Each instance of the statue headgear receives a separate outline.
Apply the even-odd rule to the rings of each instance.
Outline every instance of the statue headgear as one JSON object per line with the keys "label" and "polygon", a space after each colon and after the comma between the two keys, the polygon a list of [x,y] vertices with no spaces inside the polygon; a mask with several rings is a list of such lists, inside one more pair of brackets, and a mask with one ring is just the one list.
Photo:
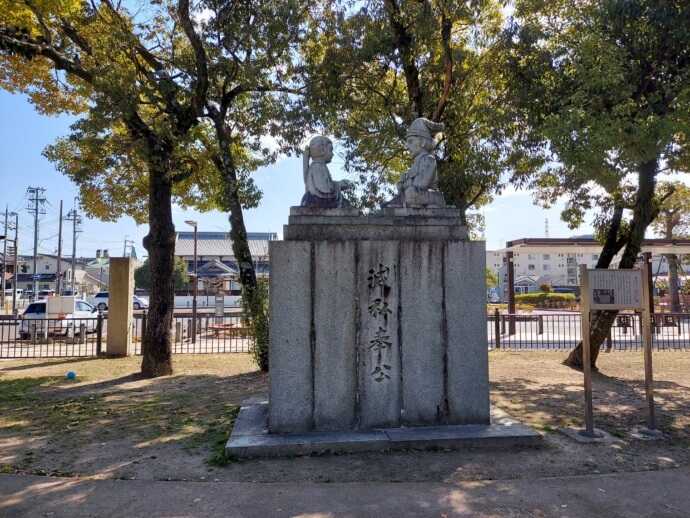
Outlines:
{"label": "statue headgear", "polygon": [[444,129],[444,124],[431,121],[425,118],[417,118],[411,123],[407,132],[407,136],[419,136],[430,140]]}

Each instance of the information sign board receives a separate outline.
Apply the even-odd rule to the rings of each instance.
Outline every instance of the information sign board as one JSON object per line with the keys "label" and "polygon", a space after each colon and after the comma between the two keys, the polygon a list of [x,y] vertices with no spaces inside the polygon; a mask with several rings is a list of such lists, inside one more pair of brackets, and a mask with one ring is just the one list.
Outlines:
{"label": "information sign board", "polygon": [[588,291],[587,295],[590,309],[635,309],[640,310],[645,308],[642,270],[629,269],[623,270],[593,269],[587,270],[588,282]]}

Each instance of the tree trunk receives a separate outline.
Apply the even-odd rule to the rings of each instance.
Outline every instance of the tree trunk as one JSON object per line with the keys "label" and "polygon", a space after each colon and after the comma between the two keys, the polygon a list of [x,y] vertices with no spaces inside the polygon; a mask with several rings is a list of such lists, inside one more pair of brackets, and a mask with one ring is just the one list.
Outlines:
{"label": "tree trunk", "polygon": [[[624,241],[625,247],[619,266],[620,270],[633,268],[640,253],[645,231],[658,214],[659,209],[654,202],[654,194],[658,164],[656,159],[640,165],[638,176],[639,187],[636,194],[633,215],[628,231],[622,236],[618,236],[622,215],[623,208],[621,204],[616,205],[605,243],[596,268],[607,268],[620,249]],[[590,349],[591,367],[596,370],[596,363],[601,345],[606,338],[618,311],[594,311],[590,326]],[[583,364],[582,343],[579,343],[563,363],[571,367],[582,368]],[[651,325],[646,321],[644,325]]]}
{"label": "tree trunk", "polygon": [[146,332],[142,348],[143,357],[141,371],[147,378],[173,374],[171,338],[170,334],[172,329],[174,304],[174,278],[172,274],[174,269],[175,230],[172,218],[172,188],[167,165],[172,149],[162,151],[159,147],[157,156],[149,160],[149,232],[142,242],[148,252],[152,285]]}
{"label": "tree trunk", "polygon": [[223,179],[224,208],[229,211],[229,220],[231,227],[230,235],[232,243],[233,253],[237,262],[239,271],[239,280],[251,301],[255,291],[257,282],[252,258],[247,239],[247,233],[243,217],[236,171],[231,149],[230,137],[224,121],[222,114],[214,118],[214,122],[222,158],[216,163]]}
{"label": "tree trunk", "polygon": [[670,311],[673,313],[679,313],[681,309],[679,297],[678,279],[679,259],[677,254],[668,254],[666,256],[668,263],[669,270],[668,279],[668,286],[670,302]]}

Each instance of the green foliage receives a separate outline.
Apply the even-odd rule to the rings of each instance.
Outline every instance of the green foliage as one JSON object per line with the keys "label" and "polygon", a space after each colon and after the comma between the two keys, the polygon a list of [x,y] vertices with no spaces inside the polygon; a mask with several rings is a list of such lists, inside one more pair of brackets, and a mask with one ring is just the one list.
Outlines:
{"label": "green foliage", "polygon": [[487,286],[498,286],[499,282],[498,276],[488,267],[486,267],[486,282]]}
{"label": "green foliage", "polygon": [[268,312],[269,302],[269,281],[267,277],[258,277],[256,287],[250,295],[250,291],[243,286],[241,301],[241,305],[244,311],[242,317],[244,326],[250,328],[254,339],[254,344],[251,351],[255,361],[259,367],[264,372],[268,372],[269,368],[269,316]]}
{"label": "green foliage", "polygon": [[540,292],[548,294],[549,293],[553,291],[553,289],[551,285],[545,282],[546,283],[542,283],[539,287]]}
{"label": "green foliage", "polygon": [[[178,256],[175,257],[173,274],[174,284],[174,289],[179,290],[184,289],[187,285],[189,281],[188,268],[188,262]],[[135,286],[140,289],[143,289],[149,291],[152,289],[151,276],[151,270],[148,258],[134,273]]]}
{"label": "green foliage", "polygon": [[[599,210],[596,222],[599,236],[605,237],[611,228],[624,245],[640,237],[653,218],[657,199],[652,199],[653,185],[662,162],[672,171],[687,171],[687,147],[690,119],[687,104],[690,93],[690,57],[687,41],[690,24],[690,5],[674,0],[588,0],[577,2],[518,0],[515,4],[515,20],[506,36],[510,57],[506,61],[507,72],[517,81],[510,83],[513,103],[524,108],[521,113],[532,130],[531,139],[549,144],[543,150],[551,162],[533,182],[537,200],[546,207],[565,196],[566,206],[561,218],[574,228],[582,224],[587,210]],[[621,211],[634,208],[634,224],[616,221],[616,208]]]}
{"label": "green foliage", "polygon": [[545,303],[546,302],[562,302],[573,303],[577,302],[577,297],[571,293],[546,293],[542,292],[540,293],[536,293],[520,294],[515,296],[516,303],[517,302],[536,305]]}
{"label": "green foliage", "polygon": [[414,119],[422,116],[446,124],[445,137],[438,150],[439,187],[448,202],[456,205],[465,218],[468,211],[486,203],[504,186],[500,178],[507,177],[517,185],[540,164],[527,143],[517,147],[524,129],[506,107],[504,96],[507,77],[503,69],[503,56],[499,36],[503,20],[500,1],[488,0],[470,3],[460,2],[398,0],[358,4],[356,9],[346,0],[331,0],[314,10],[309,36],[304,45],[304,57],[307,74],[306,99],[310,108],[327,132],[334,134],[343,150],[345,171],[361,188],[360,206],[372,208],[392,195],[392,186],[412,162],[405,152],[404,140],[408,124]]}

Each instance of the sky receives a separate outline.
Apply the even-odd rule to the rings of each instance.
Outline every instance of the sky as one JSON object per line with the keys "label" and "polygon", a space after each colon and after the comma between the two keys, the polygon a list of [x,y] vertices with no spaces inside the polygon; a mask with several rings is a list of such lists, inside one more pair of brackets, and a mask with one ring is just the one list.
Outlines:
{"label": "sky", "polygon": [[[132,241],[139,259],[148,255],[141,242],[148,231],[148,225],[137,225],[131,217],[123,217],[115,223],[107,223],[85,217],[78,204],[78,188],[50,162],[42,156],[43,149],[59,137],[69,135],[69,126],[76,119],[69,117],[49,117],[37,114],[25,96],[13,94],[0,90],[0,115],[3,122],[0,126],[0,211],[4,216],[5,209],[19,214],[19,255],[32,255],[34,239],[34,215],[28,211],[31,195],[27,192],[28,188],[43,188],[45,214],[39,215],[39,253],[56,254],[58,245],[60,201],[63,201],[63,217],[74,208],[83,218],[82,230],[77,239],[77,257],[95,257],[97,249],[106,249],[114,257],[124,255],[125,240]],[[528,192],[509,190],[484,209],[486,220],[485,238],[488,251],[499,249],[508,241],[526,237],[545,237],[548,222],[548,237],[567,237],[591,233],[591,227],[586,225],[575,231],[569,230],[559,217],[560,207],[545,210],[535,206]],[[246,228],[250,232],[276,232],[282,237],[283,225],[287,224],[290,206],[298,205],[304,190],[301,156],[283,158],[272,166],[261,169],[254,173],[255,181],[264,194],[259,207],[244,212]],[[174,206],[173,219],[177,231],[188,231],[192,228],[185,224],[186,220],[198,221],[199,231],[229,231],[228,215],[220,212],[201,213]],[[72,256],[72,222],[63,221],[63,256]],[[341,168],[342,162],[336,155],[329,167],[334,180],[344,178]],[[3,234],[4,217],[0,216],[0,234]],[[11,229],[8,233],[12,238],[15,232]]]}

